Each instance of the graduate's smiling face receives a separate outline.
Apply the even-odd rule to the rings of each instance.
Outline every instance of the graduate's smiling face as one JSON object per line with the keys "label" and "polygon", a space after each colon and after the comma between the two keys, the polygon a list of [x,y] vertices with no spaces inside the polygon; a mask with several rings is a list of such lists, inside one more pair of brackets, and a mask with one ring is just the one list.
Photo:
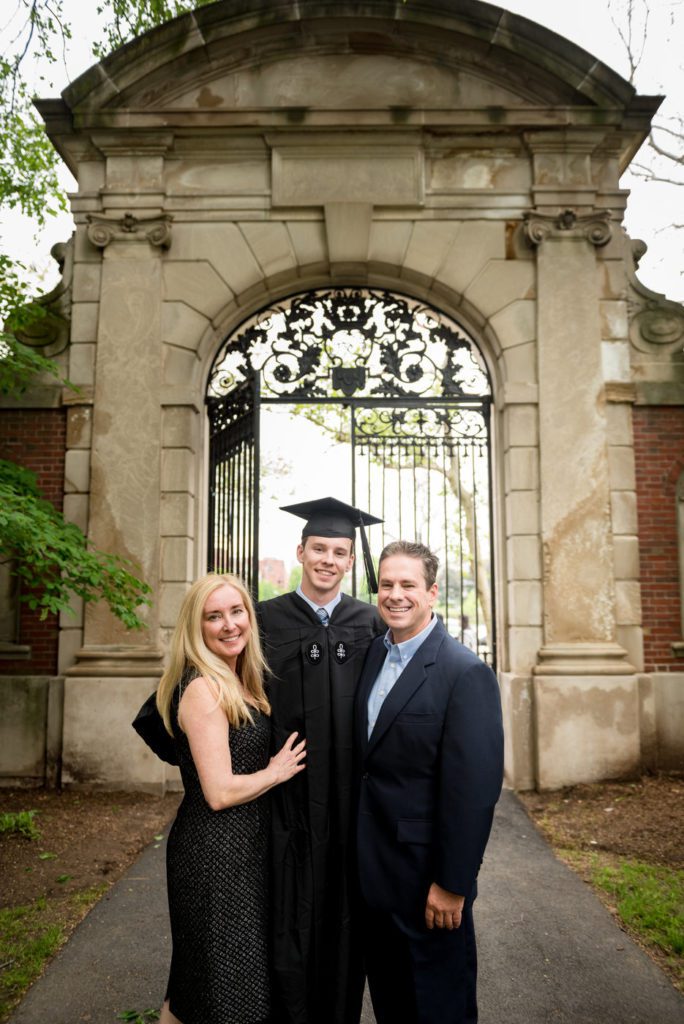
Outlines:
{"label": "graduate's smiling face", "polygon": [[241,595],[238,590],[228,583],[215,589],[206,600],[202,613],[202,637],[207,648],[224,661],[235,671],[238,657],[244,650],[249,640],[251,632],[251,623]]}
{"label": "graduate's smiling face", "polygon": [[345,575],[351,569],[354,559],[351,540],[347,538],[309,536],[297,547],[297,557],[302,566],[302,591],[310,599],[325,604],[336,596]]}

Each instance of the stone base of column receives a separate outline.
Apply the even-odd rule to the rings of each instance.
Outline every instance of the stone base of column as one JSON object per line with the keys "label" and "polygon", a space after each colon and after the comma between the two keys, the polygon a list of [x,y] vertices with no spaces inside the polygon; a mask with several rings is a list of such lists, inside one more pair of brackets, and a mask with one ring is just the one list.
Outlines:
{"label": "stone base of column", "polygon": [[65,671],[65,676],[101,677],[105,676],[138,677],[151,677],[156,679],[163,674],[163,653],[153,646],[107,645],[87,645],[77,652],[75,664]]}
{"label": "stone base of column", "polygon": [[539,653],[539,663],[533,668],[533,723],[535,742],[535,772],[538,789],[555,789],[579,783],[629,777],[638,774],[641,766],[639,685],[634,668],[628,663],[625,650],[617,644],[579,643],[546,646]]}
{"label": "stone base of column", "polygon": [[528,676],[524,676],[517,673],[500,673],[499,677],[504,725],[505,745],[504,772],[505,784],[519,791],[533,790],[536,786],[533,717],[532,679]]}
{"label": "stone base of column", "polygon": [[181,788],[178,769],[159,760],[133,729],[131,724],[141,705],[158,684],[158,676],[111,677],[94,675],[88,676],[70,676],[65,679],[63,748],[62,753],[62,784],[69,788],[84,787],[111,790],[131,790],[160,793]]}

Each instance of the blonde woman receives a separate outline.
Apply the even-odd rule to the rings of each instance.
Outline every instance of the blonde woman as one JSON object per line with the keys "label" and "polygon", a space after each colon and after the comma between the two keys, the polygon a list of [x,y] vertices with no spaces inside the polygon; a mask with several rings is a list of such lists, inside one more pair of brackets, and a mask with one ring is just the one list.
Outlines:
{"label": "blonde woman", "polygon": [[304,770],[305,745],[294,732],[276,755],[269,759],[270,707],[261,682],[265,669],[252,602],[244,584],[235,576],[210,574],[197,581],[186,595],[172,640],[170,663],[160,682],[156,703],[169,733],[174,737],[185,793],[168,840],[167,861],[168,890],[173,948],[169,982],[159,1024],[262,1024],[270,1019],[270,996],[267,930],[269,805],[263,794]]}

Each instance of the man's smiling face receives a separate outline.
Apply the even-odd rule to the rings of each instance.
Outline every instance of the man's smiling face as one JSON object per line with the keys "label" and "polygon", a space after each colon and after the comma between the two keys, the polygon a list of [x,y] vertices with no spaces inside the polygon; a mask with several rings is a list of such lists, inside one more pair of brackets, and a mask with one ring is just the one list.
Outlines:
{"label": "man's smiling face", "polygon": [[325,604],[336,596],[343,578],[351,568],[354,560],[352,549],[352,541],[346,538],[337,538],[309,536],[297,547],[297,557],[302,566],[302,591],[309,598],[321,604]]}
{"label": "man's smiling face", "polygon": [[382,560],[379,567],[378,609],[384,621],[391,630],[394,643],[401,643],[416,635],[426,627],[430,620],[438,589],[436,582],[428,589],[421,559],[397,553]]}

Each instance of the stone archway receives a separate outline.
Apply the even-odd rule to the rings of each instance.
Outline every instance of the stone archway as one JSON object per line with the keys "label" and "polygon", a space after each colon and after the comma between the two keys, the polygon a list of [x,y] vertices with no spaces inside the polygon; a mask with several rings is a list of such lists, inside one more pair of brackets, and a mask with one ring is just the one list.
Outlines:
{"label": "stone archway", "polygon": [[[656,105],[589,55],[528,21],[474,0],[455,9],[448,0],[278,4],[249,0],[244,4],[218,3],[188,14],[105,59],[56,99],[39,104],[51,137],[78,177],[68,376],[84,388],[68,439],[69,504],[96,543],[137,559],[158,597],[143,641],[122,634],[95,609],[62,630],[62,665],[66,671],[65,779],[106,779],[109,785],[160,781],[156,767],[129,757],[129,709],[153,686],[187,581],[204,567],[202,495],[204,381],[224,329],[278,299],[313,287],[349,285],[407,291],[458,320],[461,311],[475,311],[498,387],[494,437],[497,447],[500,674],[508,727],[508,773],[516,786],[549,785],[629,771],[640,762],[637,677],[625,651],[640,652],[634,565],[614,556],[617,540],[635,533],[628,512],[634,489],[622,456],[630,446],[625,290],[627,249],[618,228],[624,201],[617,179],[644,137]],[[85,742],[105,698],[115,721],[110,749]]]}

